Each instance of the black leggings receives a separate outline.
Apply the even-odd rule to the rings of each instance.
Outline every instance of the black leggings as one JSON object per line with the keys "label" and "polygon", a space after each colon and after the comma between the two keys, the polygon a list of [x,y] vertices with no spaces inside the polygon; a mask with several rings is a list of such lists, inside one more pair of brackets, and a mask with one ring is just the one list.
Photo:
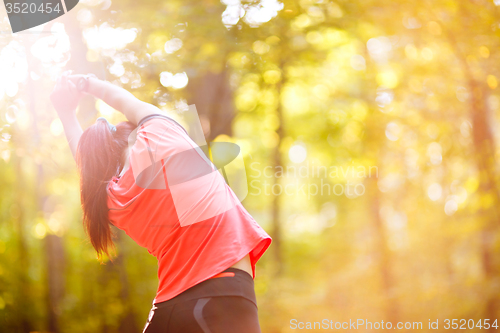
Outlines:
{"label": "black leggings", "polygon": [[149,314],[148,320],[142,333],[228,333],[232,332],[245,333],[260,333],[253,278],[246,272],[235,268],[228,268],[218,277],[206,280],[185,291],[179,295],[167,301],[155,304]]}

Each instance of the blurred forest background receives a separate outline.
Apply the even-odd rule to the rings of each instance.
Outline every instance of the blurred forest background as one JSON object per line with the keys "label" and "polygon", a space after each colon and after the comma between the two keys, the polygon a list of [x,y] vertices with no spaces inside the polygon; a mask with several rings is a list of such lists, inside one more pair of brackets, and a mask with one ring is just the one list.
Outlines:
{"label": "blurred forest background", "polygon": [[[82,227],[77,172],[60,123],[48,98],[58,75],[68,68],[77,73],[93,73],[131,91],[139,98],[177,114],[191,104],[196,104],[207,139],[239,143],[245,155],[250,194],[242,203],[272,237],[274,242],[257,266],[256,290],[263,332],[291,332],[290,320],[306,321],[364,319],[374,321],[422,321],[425,329],[429,319],[500,319],[500,194],[499,189],[500,121],[500,11],[500,0],[376,0],[260,0],[195,0],[141,1],[121,0],[82,0],[72,11],[58,19],[24,33],[12,34],[3,5],[0,11],[0,332],[141,332],[157,288],[157,260],[118,231],[118,258],[100,265]],[[116,124],[124,117],[102,102],[86,97],[77,113],[85,127],[103,115]],[[309,168],[323,166],[329,170],[326,176],[292,174],[290,166]],[[356,193],[337,194],[349,183],[358,185]],[[313,189],[325,189],[340,184],[336,193],[315,193]],[[277,191],[290,183],[289,192]]]}

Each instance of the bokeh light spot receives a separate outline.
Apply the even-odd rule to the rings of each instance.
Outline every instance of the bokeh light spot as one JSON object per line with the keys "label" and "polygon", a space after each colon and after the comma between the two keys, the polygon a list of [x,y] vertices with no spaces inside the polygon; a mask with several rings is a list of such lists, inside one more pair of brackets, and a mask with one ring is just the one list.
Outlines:
{"label": "bokeh light spot", "polygon": [[300,144],[296,144],[289,148],[289,156],[290,160],[294,163],[301,163],[306,159],[307,155],[307,151],[305,147]]}

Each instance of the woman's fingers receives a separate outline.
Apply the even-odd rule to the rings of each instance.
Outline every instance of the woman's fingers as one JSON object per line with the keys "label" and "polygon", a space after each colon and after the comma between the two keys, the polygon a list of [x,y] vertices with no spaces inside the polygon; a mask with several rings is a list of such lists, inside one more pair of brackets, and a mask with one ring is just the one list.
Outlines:
{"label": "woman's fingers", "polygon": [[67,88],[68,86],[68,77],[66,76],[62,76],[62,87]]}
{"label": "woman's fingers", "polygon": [[[54,91],[59,90],[67,90],[77,95],[81,94],[77,87],[78,83],[80,79],[86,77],[86,75],[80,74],[72,74],[72,70],[67,70],[62,73],[61,76],[57,79],[56,84]],[[88,75],[91,76],[95,77],[95,75],[91,74]]]}
{"label": "woman's fingers", "polygon": [[68,87],[68,80],[73,71],[72,70],[68,70],[66,71],[65,71],[61,74],[62,84],[64,87]]}
{"label": "woman's fingers", "polygon": [[63,89],[61,81],[62,81],[61,78],[58,78],[56,81],[56,83],[52,92],[52,94],[56,94]]}
{"label": "woman's fingers", "polygon": [[79,94],[79,92],[76,85],[70,80],[68,81],[69,85],[69,88],[73,93],[78,94]]}
{"label": "woman's fingers", "polygon": [[75,86],[77,85],[79,80],[84,76],[82,75],[72,75],[68,77],[68,80],[74,84]]}
{"label": "woman's fingers", "polygon": [[54,86],[54,90],[56,90],[60,88],[61,84],[61,78],[59,78],[61,77],[57,78],[55,88]]}

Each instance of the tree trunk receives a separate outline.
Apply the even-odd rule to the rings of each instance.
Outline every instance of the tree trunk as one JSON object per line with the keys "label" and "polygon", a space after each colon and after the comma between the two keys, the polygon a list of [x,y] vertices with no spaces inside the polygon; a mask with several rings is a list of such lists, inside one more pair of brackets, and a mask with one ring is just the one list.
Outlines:
{"label": "tree trunk", "polygon": [[[71,44],[71,57],[64,69],[74,70],[74,74],[86,74],[91,73],[96,74],[101,80],[106,80],[106,70],[105,65],[101,62],[89,62],[86,57],[88,50],[84,40],[82,30],[78,22],[77,16],[78,10],[72,10],[60,18],[57,19],[64,23],[66,32],[70,38]],[[85,96],[81,99],[79,109],[84,111],[78,113],[78,118],[84,129],[93,122],[96,117],[95,98],[90,96]]]}
{"label": "tree trunk", "polygon": [[[19,291],[16,303],[19,304],[18,311],[19,309],[19,326],[22,332],[30,332],[34,330],[33,325],[30,319],[30,314],[32,313],[31,288],[28,276],[28,270],[30,265],[26,241],[26,237],[24,232],[25,228],[25,200],[23,200],[27,192],[21,165],[22,157],[15,154],[13,154],[14,159],[17,184],[16,204],[18,211],[15,227],[17,237],[18,251],[18,261],[17,263],[19,283]],[[21,147],[25,146],[21,142]],[[20,148],[18,143],[17,147]]]}
{"label": "tree trunk", "polygon": [[391,270],[392,264],[391,254],[388,248],[386,231],[380,213],[380,207],[379,194],[377,189],[376,178],[369,178],[370,183],[370,188],[373,188],[373,192],[371,195],[371,204],[374,228],[376,237],[376,243],[377,243],[375,251],[378,254],[380,271],[382,283],[382,290],[385,302],[385,306],[386,320],[392,322],[394,326],[398,322],[399,314],[397,303],[395,297],[395,279]]}
{"label": "tree trunk", "polygon": [[[472,122],[472,129],[475,154],[475,159],[480,176],[480,188],[481,201],[488,201],[489,196],[494,198],[493,202],[500,202],[496,185],[494,158],[495,150],[492,134],[487,122],[486,109],[482,90],[479,84],[469,76],[468,81],[469,91],[471,91],[470,106],[470,114]],[[487,281],[487,288],[486,309],[485,318],[495,319],[498,311],[498,291],[493,290],[493,281],[499,277],[497,258],[494,250],[495,244],[495,233],[498,229],[499,216],[498,207],[494,206],[490,207],[484,207],[479,215],[483,221],[483,229],[481,233],[481,246],[483,270]],[[494,327],[490,327],[490,331],[495,331]]]}
{"label": "tree trunk", "polygon": [[47,326],[49,332],[53,333],[60,332],[58,319],[61,313],[61,310],[59,306],[60,302],[64,295],[64,253],[64,249],[62,239],[56,235],[48,234],[45,238],[45,251],[46,261],[45,265],[47,273],[46,277],[47,281],[46,304],[48,311]]}
{"label": "tree trunk", "polygon": [[[449,34],[447,36],[451,44],[454,48],[457,58],[462,68],[465,78],[469,93],[469,113],[472,125],[472,131],[474,150],[474,159],[479,175],[479,194],[481,203],[490,201],[498,203],[500,199],[498,187],[498,179],[495,169],[495,145],[492,133],[488,123],[488,111],[485,102],[485,91],[484,86],[475,79],[468,63],[453,35]],[[487,294],[485,302],[485,318],[492,320],[496,318],[498,310],[498,291],[493,290],[494,281],[499,278],[498,259],[494,251],[495,243],[495,233],[498,232],[500,217],[500,208],[494,204],[486,205],[481,204],[480,211],[478,215],[483,225],[483,229],[481,232],[481,247],[483,271],[487,285],[486,292]],[[491,332],[495,331],[494,327],[490,327]]]}
{"label": "tree trunk", "polygon": [[[282,235],[281,224],[281,190],[279,195],[273,195],[271,208],[272,218],[272,232],[271,232],[273,240],[273,251],[276,267],[276,274],[281,275],[283,271]],[[283,167],[283,165],[280,147],[284,135],[283,114],[282,102],[280,101],[276,110],[279,121],[279,125],[276,131],[279,139],[273,153],[273,160],[274,170]],[[276,87],[279,98],[281,99],[282,85],[281,80]],[[274,179],[274,183],[278,188],[281,186],[279,177]],[[283,74],[283,63],[281,69]]]}
{"label": "tree trunk", "polygon": [[[47,235],[44,240],[46,278],[47,286],[45,298],[47,314],[47,321],[46,326],[50,333],[59,333],[58,318],[60,314],[59,303],[63,295],[64,279],[64,249],[61,238],[55,235]],[[33,141],[40,144],[40,136],[38,128],[39,121],[36,108],[37,100],[35,85],[32,79],[28,77],[27,82],[27,90],[29,98],[28,105],[29,111],[33,117],[32,128]],[[44,205],[47,197],[44,190],[44,174],[42,164],[37,164],[37,180],[35,193],[36,197],[36,212],[44,217],[51,213],[44,211]],[[31,53],[27,51],[28,71],[34,70],[35,65],[35,60]],[[25,43],[27,50],[30,43]]]}
{"label": "tree trunk", "polygon": [[118,230],[116,242],[117,247],[122,249],[121,251],[119,250],[118,254],[113,264],[118,273],[119,278],[121,286],[120,294],[120,298],[122,302],[125,306],[125,310],[120,321],[119,332],[126,333],[132,333],[139,332],[139,329],[135,314],[133,310],[132,303],[130,297],[130,285],[127,274],[125,262],[126,260],[123,241],[123,232]]}
{"label": "tree trunk", "polygon": [[220,134],[232,135],[232,121],[235,115],[233,100],[233,94],[228,79],[228,71],[226,67],[219,73],[208,72],[201,76],[190,79],[189,90],[189,103],[195,105],[198,112],[203,129],[208,143],[215,139]]}

